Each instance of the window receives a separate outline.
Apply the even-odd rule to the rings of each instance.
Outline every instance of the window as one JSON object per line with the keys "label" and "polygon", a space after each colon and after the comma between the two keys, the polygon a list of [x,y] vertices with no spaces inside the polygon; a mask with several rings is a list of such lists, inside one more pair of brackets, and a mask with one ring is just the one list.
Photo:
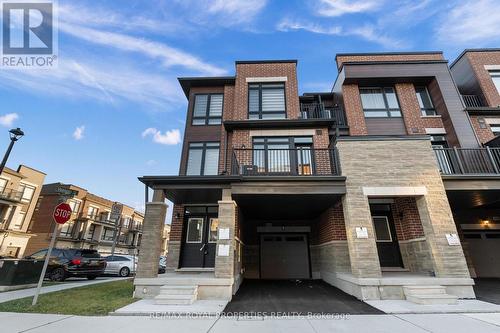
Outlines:
{"label": "window", "polygon": [[223,94],[205,94],[201,95],[196,94],[195,98],[192,123],[194,125],[216,125],[221,124],[223,105]]}
{"label": "window", "polygon": [[113,241],[114,229],[112,228],[105,227],[103,231],[101,239],[105,241]]}
{"label": "window", "polygon": [[189,243],[200,243],[202,240],[203,233],[202,229],[203,225],[203,218],[189,218],[187,224],[186,242]]}
{"label": "window", "polygon": [[189,146],[188,158],[186,171],[186,175],[218,175],[219,154],[219,150],[220,144],[217,142],[208,142],[206,143],[191,143]]}
{"label": "window", "polygon": [[489,73],[496,88],[499,94],[500,94],[500,70],[490,70]]}
{"label": "window", "polygon": [[98,218],[100,222],[105,222],[109,221],[110,217],[110,213],[109,211],[105,211],[100,213],[99,214]]}
{"label": "window", "polygon": [[74,222],[68,222],[64,224],[63,225],[60,230],[60,236],[65,237],[71,237],[73,232],[74,226]]}
{"label": "window", "polygon": [[17,230],[21,229],[25,218],[25,212],[20,212],[15,216],[13,225],[13,229],[17,229]]}
{"label": "window", "polygon": [[19,192],[22,193],[21,200],[24,202],[30,202],[34,194],[36,187],[21,183],[19,186]]}
{"label": "window", "polygon": [[285,83],[267,83],[265,84],[249,84],[248,103],[249,119],[286,119],[285,93]]}
{"label": "window", "polygon": [[360,90],[361,100],[365,117],[369,118],[374,117],[401,117],[401,113],[398,102],[396,94],[394,88],[390,87],[384,88],[361,88]]}
{"label": "window", "polygon": [[76,200],[70,200],[69,203],[69,205],[72,211],[72,213],[78,213],[78,210],[79,212],[81,202]]}
{"label": "window", "polygon": [[88,209],[87,217],[91,219],[95,219],[97,216],[98,212],[98,208],[93,206],[89,206]]}
{"label": "window", "polygon": [[437,115],[436,111],[433,104],[427,89],[424,85],[419,87],[415,87],[417,99],[418,99],[419,104],[422,116],[432,116]]}
{"label": "window", "polygon": [[431,138],[431,144],[433,147],[440,148],[447,148],[448,146],[447,141],[444,135],[433,135],[429,138]]}
{"label": "window", "polygon": [[500,124],[490,124],[490,128],[494,135],[496,136],[500,135]]}
{"label": "window", "polygon": [[39,260],[45,259],[46,253],[47,255],[47,250],[45,249],[46,250],[42,250],[35,253],[30,256],[30,258],[34,259]]}
{"label": "window", "polygon": [[388,218],[385,216],[373,216],[372,218],[374,227],[375,237],[377,242],[392,242],[392,238],[390,230]]}
{"label": "window", "polygon": [[7,185],[8,181],[7,179],[1,178],[0,179],[0,193],[3,193]]}
{"label": "window", "polygon": [[96,227],[95,224],[91,224],[89,228],[88,229],[86,237],[87,240],[92,240],[94,239],[94,235]]}
{"label": "window", "polygon": [[253,137],[253,165],[257,167],[256,172],[261,173],[265,172],[272,173],[283,173],[298,172],[298,174],[313,174],[312,148],[313,142],[312,137]]}

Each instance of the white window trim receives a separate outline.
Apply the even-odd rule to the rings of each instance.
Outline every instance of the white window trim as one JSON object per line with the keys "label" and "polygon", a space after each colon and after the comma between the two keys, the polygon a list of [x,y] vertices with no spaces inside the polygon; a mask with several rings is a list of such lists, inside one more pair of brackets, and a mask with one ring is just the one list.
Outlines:
{"label": "white window trim", "polygon": [[500,70],[500,65],[484,65],[484,68],[487,70]]}
{"label": "white window trim", "polygon": [[[192,218],[188,218],[187,228],[186,237],[186,243],[189,244],[199,244],[203,243],[203,230],[204,226],[203,225],[205,221],[204,222],[204,218],[196,217],[190,217]],[[201,228],[201,232],[200,241],[190,241],[188,240],[189,234],[189,229],[190,225],[189,220],[191,220],[192,219],[202,220]]]}
{"label": "white window trim", "polygon": [[256,83],[275,82],[287,82],[287,77],[247,77],[246,80],[247,83]]}
{"label": "white window trim", "polygon": [[425,128],[426,134],[435,135],[442,135],[446,134],[446,130],[443,128]]}
{"label": "white window trim", "polygon": [[500,118],[485,118],[485,122],[490,125],[500,125]]}
{"label": "white window trim", "polygon": [[[389,243],[393,242],[392,234],[391,231],[388,217],[386,216],[372,216],[372,220],[375,238],[376,242],[385,243]],[[387,228],[389,232],[389,235],[390,239],[388,240],[378,240],[377,238],[375,225],[374,220],[376,218],[383,218],[385,219]]]}

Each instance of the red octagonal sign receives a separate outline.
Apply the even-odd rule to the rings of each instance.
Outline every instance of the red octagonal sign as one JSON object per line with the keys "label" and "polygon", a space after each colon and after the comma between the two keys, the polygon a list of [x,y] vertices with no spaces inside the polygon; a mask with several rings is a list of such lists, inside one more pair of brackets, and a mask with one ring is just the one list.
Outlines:
{"label": "red octagonal sign", "polygon": [[59,224],[63,224],[67,222],[70,219],[72,211],[70,206],[66,203],[61,203],[56,206],[54,210],[53,217],[54,221]]}

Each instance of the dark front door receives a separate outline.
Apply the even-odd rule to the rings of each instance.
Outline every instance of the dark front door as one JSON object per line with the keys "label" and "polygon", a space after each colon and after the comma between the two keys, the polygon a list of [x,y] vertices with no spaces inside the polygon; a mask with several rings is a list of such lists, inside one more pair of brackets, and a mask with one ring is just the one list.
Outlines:
{"label": "dark front door", "polygon": [[213,268],[215,264],[215,255],[218,226],[218,221],[217,217],[208,215],[198,216],[189,216],[185,218],[184,227],[184,234],[182,246],[181,261],[181,267],[200,268]]}
{"label": "dark front door", "polygon": [[380,264],[381,267],[403,267],[397,236],[390,205],[386,204],[381,205],[377,204],[378,205],[371,205],[371,212],[377,247]]}

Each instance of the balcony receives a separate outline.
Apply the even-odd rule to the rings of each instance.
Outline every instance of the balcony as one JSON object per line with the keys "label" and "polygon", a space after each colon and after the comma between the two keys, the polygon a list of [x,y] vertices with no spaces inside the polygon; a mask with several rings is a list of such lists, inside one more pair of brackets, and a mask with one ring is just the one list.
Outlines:
{"label": "balcony", "polygon": [[0,200],[6,200],[16,202],[20,202],[22,198],[23,192],[18,191],[11,189],[6,188],[0,191]]}
{"label": "balcony", "polygon": [[476,95],[461,95],[464,103],[467,108],[473,108],[484,107],[488,106],[483,102],[483,100],[480,96]]}
{"label": "balcony", "polygon": [[500,148],[434,148],[434,149],[440,170],[443,175],[500,175]]}
{"label": "balcony", "polygon": [[316,102],[312,103],[300,103],[300,119],[331,119],[335,121],[335,125],[340,126],[346,126],[347,124],[346,118],[343,110],[339,107],[325,107],[323,103]]}
{"label": "balcony", "polygon": [[325,176],[340,175],[340,168],[337,153],[335,149],[315,149],[307,147],[308,148],[282,149],[233,149],[231,175],[253,176]]}

